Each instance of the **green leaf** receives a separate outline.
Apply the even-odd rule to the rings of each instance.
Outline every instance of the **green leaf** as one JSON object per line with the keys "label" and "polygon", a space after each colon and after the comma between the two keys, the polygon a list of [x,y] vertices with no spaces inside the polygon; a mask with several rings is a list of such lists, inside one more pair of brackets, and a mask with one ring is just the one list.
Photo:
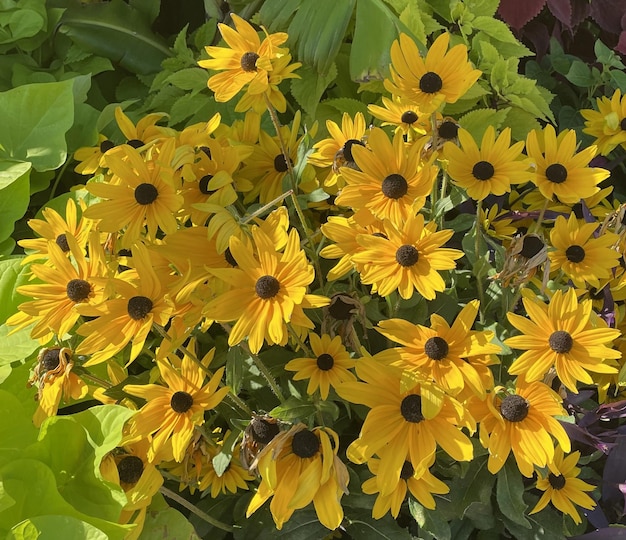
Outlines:
{"label": "green leaf", "polygon": [[290,396],[284,403],[276,407],[269,412],[270,416],[286,421],[304,421],[316,412],[316,407],[307,401],[304,401]]}
{"label": "green leaf", "polygon": [[109,2],[95,3],[68,7],[59,22],[59,30],[73,41],[96,55],[105,57],[134,73],[141,74],[148,74],[160,71],[162,61],[173,54],[160,37],[153,33],[141,13],[121,0],[113,0]]}
{"label": "green leaf", "polygon": [[502,126],[503,127],[510,127],[511,129],[512,140],[517,141],[525,140],[529,132],[535,129],[541,129],[541,126],[534,115],[517,107],[511,107]]}
{"label": "green leaf", "polygon": [[359,0],[357,4],[355,29],[350,54],[350,76],[353,81],[366,82],[372,79],[382,80],[388,73],[390,61],[390,51],[392,43],[398,36],[396,25],[397,18],[380,2],[373,0]]}
{"label": "green leaf", "polygon": [[21,361],[30,356],[39,346],[38,340],[34,340],[30,336],[31,327],[28,327],[9,335],[14,328],[3,324],[0,327],[0,366],[7,365],[17,361]]}
{"label": "green leaf", "polygon": [[202,90],[207,87],[207,83],[209,76],[209,74],[207,70],[199,68],[186,68],[171,74],[165,81],[183,90]]}
{"label": "green leaf", "polygon": [[[19,220],[26,212],[30,199],[30,185],[29,180],[31,169],[31,163],[8,161],[0,158],[0,242],[3,242],[9,238],[13,231],[15,222]],[[2,144],[2,131],[0,131],[0,144]],[[0,96],[0,105],[2,100]]]}
{"label": "green leaf", "polygon": [[418,0],[408,0],[405,8],[400,12],[399,20],[409,28],[418,40],[423,43],[426,43],[427,37],[426,27],[422,18],[423,11],[420,8]]}
{"label": "green leaf", "polygon": [[297,71],[301,79],[292,79],[291,84],[291,92],[293,96],[304,111],[311,116],[315,116],[315,111],[324,92],[337,75],[336,66],[332,65],[327,74],[323,75],[318,74],[312,67],[304,66]]}
{"label": "green leaf", "polygon": [[342,114],[345,112],[349,114],[353,119],[357,112],[362,113],[367,119],[369,115],[369,112],[366,104],[355,99],[347,98],[334,98],[334,99],[323,100],[323,104],[328,105],[336,109]]}
{"label": "green leaf", "polygon": [[509,28],[505,23],[490,16],[476,16],[472,22],[472,25],[489,36],[500,41],[517,44],[519,43]]}
{"label": "green leaf", "polygon": [[473,517],[469,511],[472,504],[481,504],[485,505],[490,504],[492,489],[495,478],[487,468],[487,458],[482,456],[475,459],[469,464],[469,468],[464,477],[454,481],[450,487],[450,493],[452,505],[458,509],[461,517]]}
{"label": "green leaf", "polygon": [[16,288],[27,283],[29,278],[29,267],[22,264],[24,257],[20,256],[16,256],[6,259],[0,261],[0,324],[3,324],[7,318],[17,312],[17,308],[20,303],[25,302],[28,298],[16,292]]}
{"label": "green leaf", "polygon": [[451,533],[450,524],[438,513],[436,508],[432,510],[427,509],[417,501],[411,497],[409,500],[409,511],[420,527],[420,528],[429,533],[438,540],[451,540]]}
{"label": "green leaf", "polygon": [[259,17],[260,21],[271,33],[287,27],[289,21],[293,15],[300,7],[304,2],[304,0],[265,0],[259,12]]}
{"label": "green leaf", "polygon": [[169,508],[165,510],[148,510],[142,532],[138,540],[156,540],[160,538],[170,540],[200,540],[191,524],[180,512],[173,508]]}
{"label": "green leaf", "polygon": [[524,502],[523,498],[524,488],[522,477],[512,458],[509,458],[497,475],[497,486],[496,493],[499,510],[506,516],[516,523],[526,528],[531,528],[531,525],[524,516],[527,506]]}
{"label": "green leaf", "polygon": [[490,109],[477,109],[468,113],[459,119],[460,126],[470,132],[475,141],[479,144],[486,130],[489,125],[493,126],[497,131],[505,120],[510,108],[505,108],[500,110]]}
{"label": "green leaf", "polygon": [[603,65],[608,67],[612,67],[620,69],[625,69],[626,67],[621,61],[619,57],[613,50],[608,47],[602,42],[600,40],[596,40],[594,46],[594,50],[597,60]]}
{"label": "green leaf", "polygon": [[1,25],[0,40],[0,44],[12,43],[21,40],[32,37],[46,28],[47,22],[47,14],[44,0],[23,0],[19,2],[4,2],[0,3],[0,19]]}
{"label": "green leaf", "polygon": [[408,539],[409,535],[407,530],[400,527],[396,521],[387,513],[383,518],[376,520],[372,519],[371,509],[351,508],[345,508],[345,520],[349,523],[345,527],[351,538],[360,538],[370,540],[397,540]]}
{"label": "green leaf", "polygon": [[306,65],[315,66],[317,72],[323,75],[327,74],[331,69],[342,42],[354,8],[355,0],[343,0],[339,3],[335,0],[317,0],[313,2],[305,2],[301,4],[289,26],[288,33],[293,43],[297,44],[297,58]]}
{"label": "green leaf", "polygon": [[24,85],[0,94],[0,108],[3,112],[3,121],[0,127],[0,157],[8,158],[19,161],[30,161],[36,170],[42,171],[55,169],[64,163],[66,156],[65,134],[73,124],[74,114],[73,79],[65,81]]}
{"label": "green leaf", "polygon": [[215,472],[218,476],[222,476],[230,464],[235,447],[237,445],[240,433],[238,430],[233,430],[227,436],[222,445],[222,449],[217,455],[213,457],[212,462]]}
{"label": "green leaf", "polygon": [[226,378],[226,385],[229,386],[234,394],[239,394],[244,379],[245,367],[245,360],[249,358],[249,356],[240,346],[230,347],[227,353],[226,366],[225,372]]}
{"label": "green leaf", "polygon": [[594,78],[590,68],[587,63],[576,60],[572,64],[566,76],[568,80],[577,86],[586,88],[592,86],[594,83]]}
{"label": "green leaf", "polygon": [[[32,423],[30,411],[26,410],[17,397],[5,390],[0,390],[0,416],[3,420],[0,424],[0,465],[20,457],[23,449],[35,442],[37,438],[37,430]],[[5,510],[0,504],[0,512]]]}
{"label": "green leaf", "polygon": [[7,537],[7,540],[30,540],[50,538],[62,538],[67,539],[74,538],[84,540],[107,540],[108,538],[104,532],[90,524],[73,517],[58,515],[47,515],[30,518],[12,528]]}

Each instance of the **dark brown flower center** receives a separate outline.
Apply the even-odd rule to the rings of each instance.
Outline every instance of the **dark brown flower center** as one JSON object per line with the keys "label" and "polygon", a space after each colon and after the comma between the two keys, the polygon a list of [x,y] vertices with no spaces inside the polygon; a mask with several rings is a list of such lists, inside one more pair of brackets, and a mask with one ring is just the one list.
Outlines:
{"label": "dark brown flower center", "polygon": [[547,179],[552,182],[559,184],[564,182],[567,178],[568,174],[567,170],[564,166],[559,163],[555,163],[548,166],[545,172]]}
{"label": "dark brown flower center", "polygon": [[336,296],[333,300],[329,306],[328,311],[331,316],[337,320],[346,320],[350,319],[353,315],[352,310],[355,309],[355,306],[351,304],[344,301],[340,296]]}
{"label": "dark brown flower center", "polygon": [[422,415],[421,398],[419,395],[412,394],[405,397],[402,401],[400,409],[401,414],[407,422],[418,423],[424,420],[424,416]]}
{"label": "dark brown flower center", "polygon": [[170,405],[173,410],[178,413],[184,413],[188,411],[193,405],[193,397],[189,393],[182,391],[178,391],[173,394],[171,398]]}
{"label": "dark brown flower center", "polygon": [[552,488],[559,490],[561,489],[565,486],[566,482],[566,478],[561,475],[556,475],[552,473],[550,473],[548,477],[548,480]]}
{"label": "dark brown flower center", "polygon": [[213,175],[204,175],[199,181],[199,188],[200,192],[206,195],[209,195],[215,192],[214,191],[208,189],[208,185],[210,181],[213,177]]}
{"label": "dark brown flower center", "polygon": [[407,461],[405,461],[402,467],[400,475],[400,478],[406,480],[410,478],[414,475],[414,468],[411,462]]}
{"label": "dark brown flower center", "polygon": [[620,127],[622,130],[626,130],[626,118],[623,118],[620,123]]}
{"label": "dark brown flower center", "polygon": [[327,353],[324,353],[317,357],[317,365],[320,370],[324,371],[328,371],[332,369],[334,364],[333,356]]}
{"label": "dark brown flower center", "polygon": [[158,191],[156,187],[152,184],[148,183],[142,183],[135,188],[134,195],[136,202],[141,205],[148,205],[152,203],[157,199],[158,195]]}
{"label": "dark brown flower center", "polygon": [[437,73],[433,72],[428,72],[420,78],[419,85],[420,90],[425,93],[435,93],[441,90],[443,83],[441,77]]}
{"label": "dark brown flower center", "polygon": [[107,152],[109,150],[115,147],[115,145],[112,141],[108,140],[105,140],[100,143],[100,152],[103,154]]}
{"label": "dark brown flower center", "polygon": [[56,348],[54,349],[46,349],[42,356],[41,365],[44,371],[52,371],[58,368],[60,361],[60,349]]}
{"label": "dark brown flower center", "polygon": [[528,259],[530,259],[538,254],[544,247],[544,243],[539,237],[535,236],[526,236],[522,241],[522,248],[520,251],[520,255]]}
{"label": "dark brown flower center", "polygon": [[252,419],[251,426],[251,431],[253,439],[260,444],[267,444],[272,441],[275,436],[279,433],[279,427],[277,423],[273,423],[261,418]]}
{"label": "dark brown flower center", "polygon": [[145,145],[145,144],[142,140],[136,139],[129,139],[126,144],[136,149],[137,149]]}
{"label": "dark brown flower center", "polygon": [[231,251],[228,247],[224,253],[225,262],[226,261],[230,266],[234,267],[238,267],[238,263],[237,262],[233,256]]}
{"label": "dark brown flower center", "polygon": [[55,240],[56,244],[60,247],[62,251],[66,253],[70,251],[69,243],[68,243],[66,234],[62,234],[58,235]]}
{"label": "dark brown flower center", "polygon": [[139,457],[132,455],[128,455],[121,459],[117,466],[120,482],[127,484],[136,484],[140,479],[144,469],[143,461]]}
{"label": "dark brown flower center", "polygon": [[411,245],[406,244],[399,247],[396,252],[396,260],[401,266],[405,267],[409,267],[414,265],[418,262],[419,256],[419,252],[415,247]]}
{"label": "dark brown flower center", "polygon": [[284,155],[282,153],[277,155],[274,159],[274,167],[277,172],[282,173],[286,172],[288,169],[288,164],[286,160]]}
{"label": "dark brown flower center", "polygon": [[392,199],[398,199],[404,196],[408,191],[408,184],[406,180],[402,175],[393,173],[385,178],[382,183],[382,191],[385,196]]}
{"label": "dark brown flower center", "polygon": [[240,62],[242,70],[246,72],[253,72],[257,71],[256,62],[260,56],[256,52],[248,51],[241,56]]}
{"label": "dark brown flower center", "polygon": [[129,299],[127,305],[127,311],[130,317],[134,320],[142,320],[149,314],[153,307],[153,302],[148,298],[144,296],[134,296]]}
{"label": "dark brown flower center", "polygon": [[579,263],[583,261],[585,257],[585,251],[583,247],[579,245],[572,245],[567,248],[565,252],[566,257],[570,262],[575,263]]}
{"label": "dark brown flower center", "polygon": [[292,441],[292,452],[301,458],[309,458],[315,455],[319,451],[320,443],[319,439],[312,431],[305,429],[295,434]]}
{"label": "dark brown flower center", "polygon": [[267,299],[275,297],[278,293],[280,289],[280,284],[278,280],[274,277],[269,275],[265,275],[258,279],[255,285],[255,289],[256,293],[259,297],[263,299]]}
{"label": "dark brown flower center", "polygon": [[564,354],[569,352],[572,348],[574,343],[572,336],[568,332],[561,330],[552,333],[549,338],[549,345],[552,350],[558,353]]}
{"label": "dark brown flower center", "polygon": [[355,139],[349,139],[344,143],[343,148],[343,155],[346,160],[350,162],[355,162],[352,152],[352,148],[355,144],[360,146],[365,147],[364,143],[359,140]]}
{"label": "dark brown flower center", "polygon": [[443,359],[447,356],[449,349],[447,342],[442,338],[438,336],[430,337],[425,343],[424,348],[425,353],[430,359],[438,361]]}
{"label": "dark brown flower center", "polygon": [[409,125],[414,123],[418,120],[418,116],[414,111],[410,110],[408,110],[403,113],[401,117],[401,121],[404,123],[409,124]]}
{"label": "dark brown flower center", "polygon": [[202,146],[198,149],[201,151],[210,159],[212,157],[210,148],[206,146]]}
{"label": "dark brown flower center", "polygon": [[439,137],[445,140],[451,140],[457,137],[458,133],[459,126],[455,123],[451,121],[447,120],[447,121],[442,122],[438,130]]}
{"label": "dark brown flower center", "polygon": [[506,396],[502,401],[500,407],[500,411],[504,419],[505,419],[511,422],[519,422],[525,419],[529,411],[529,403],[520,395],[515,394]]}
{"label": "dark brown flower center", "polygon": [[66,293],[68,298],[73,302],[78,303],[82,302],[88,298],[91,292],[91,285],[87,281],[80,279],[73,279],[68,282],[66,288]]}
{"label": "dark brown flower center", "polygon": [[482,181],[488,180],[493,177],[495,170],[492,164],[486,161],[480,161],[473,166],[472,173],[475,178]]}

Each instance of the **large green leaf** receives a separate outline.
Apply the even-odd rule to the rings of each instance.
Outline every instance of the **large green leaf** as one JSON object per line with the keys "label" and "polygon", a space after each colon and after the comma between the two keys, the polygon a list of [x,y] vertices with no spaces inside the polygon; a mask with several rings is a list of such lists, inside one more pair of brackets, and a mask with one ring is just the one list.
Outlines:
{"label": "large green leaf", "polygon": [[70,516],[54,515],[48,515],[44,516],[39,516],[28,519],[13,527],[7,536],[7,540],[33,540],[49,538],[60,538],[67,539],[74,538],[84,540],[107,540],[108,536],[101,530],[86,522]]}
{"label": "large green leaf", "polygon": [[30,337],[31,326],[14,333],[9,333],[15,328],[2,324],[0,327],[0,366],[7,365],[18,361],[22,361],[33,353],[39,346],[39,342]]}
{"label": "large green leaf", "polygon": [[[4,465],[3,464],[19,457],[23,449],[36,441],[37,435],[37,430],[33,425],[31,419],[30,412],[25,409],[18,398],[12,394],[4,390],[0,390],[0,418],[2,418],[2,422],[0,422],[0,466]],[[0,512],[3,508],[0,504]]]}
{"label": "large green leaf", "polygon": [[158,72],[164,59],[173,55],[162,39],[152,32],[149,25],[140,12],[121,0],[107,2],[79,5],[68,8],[61,19],[59,25],[60,31],[68,36],[76,43],[93,53],[110,59],[133,73],[146,74]]}
{"label": "large green leaf", "polygon": [[20,295],[15,291],[17,287],[24,284],[28,281],[28,266],[22,266],[23,257],[18,256],[0,260],[0,324],[4,323],[8,317],[17,312],[17,306],[22,302],[26,301],[27,297]]}
{"label": "large green leaf", "polygon": [[[31,163],[4,160],[0,158],[0,243],[7,241],[12,233],[14,228],[15,222],[21,218],[27,210],[30,199],[30,180]],[[5,130],[0,126],[0,156],[3,151],[1,145],[3,145],[2,137]],[[0,110],[2,110],[2,94],[0,94]],[[7,254],[0,251],[0,255]]]}
{"label": "large green leaf", "polygon": [[200,540],[192,524],[178,511],[173,508],[167,508],[169,509],[156,511],[152,510],[148,510],[142,532],[138,540],[154,540],[158,539],[181,540]]}
{"label": "large green leaf", "polygon": [[0,44],[9,44],[25,38],[30,38],[46,28],[47,20],[47,16],[45,0],[21,0],[18,2],[0,2]]}
{"label": "large green leaf", "polygon": [[2,113],[2,121],[0,128],[0,158],[7,158],[16,161],[30,161],[36,170],[41,171],[55,169],[62,165],[66,158],[66,149],[65,134],[74,122],[74,100],[73,91],[74,81],[70,79],[65,81],[24,85],[0,94],[0,109]]}
{"label": "large green leaf", "polygon": [[524,502],[523,497],[524,487],[522,477],[512,458],[509,458],[502,469],[498,473],[496,490],[498,506],[502,513],[514,522],[526,528],[530,529],[531,525],[524,516],[527,506]]}

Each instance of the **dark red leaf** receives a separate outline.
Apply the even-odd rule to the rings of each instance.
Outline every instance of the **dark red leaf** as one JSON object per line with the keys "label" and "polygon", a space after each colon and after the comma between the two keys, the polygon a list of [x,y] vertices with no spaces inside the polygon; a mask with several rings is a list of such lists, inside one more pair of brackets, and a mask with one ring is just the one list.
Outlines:
{"label": "dark red leaf", "polygon": [[591,15],[601,28],[614,34],[618,34],[622,31],[621,20],[623,15],[626,11],[626,0],[594,0],[591,4]]}
{"label": "dark red leaf", "polygon": [[515,0],[501,0],[498,10],[499,15],[511,27],[518,30],[539,14],[547,0],[527,0],[523,1]]}
{"label": "dark red leaf", "polygon": [[572,0],[572,18],[571,23],[572,27],[576,27],[583,21],[589,17],[591,9],[590,5],[589,0]]}
{"label": "dark red leaf", "polygon": [[587,534],[579,535],[574,537],[570,537],[570,540],[611,540],[623,538],[626,538],[626,529],[622,528],[614,527],[606,527]]}
{"label": "dark red leaf", "polygon": [[540,61],[548,52],[550,44],[550,34],[546,25],[540,20],[540,19],[536,19],[531,21],[524,27],[523,31],[524,39],[530,41],[537,56],[537,60]]}
{"label": "dark red leaf", "polygon": [[626,30],[620,33],[620,35],[618,43],[615,48],[615,50],[624,55],[626,55]]}
{"label": "dark red leaf", "polygon": [[547,0],[547,4],[549,9],[554,16],[563,23],[566,28],[571,29],[572,9],[571,0]]}

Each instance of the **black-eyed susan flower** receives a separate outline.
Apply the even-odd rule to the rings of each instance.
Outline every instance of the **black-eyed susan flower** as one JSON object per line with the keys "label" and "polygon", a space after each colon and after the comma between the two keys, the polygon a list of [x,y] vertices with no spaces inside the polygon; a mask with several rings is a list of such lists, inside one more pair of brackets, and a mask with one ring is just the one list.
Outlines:
{"label": "black-eyed susan flower", "polygon": [[[124,391],[131,395],[146,399],[147,403],[130,419],[127,439],[129,442],[151,437],[151,443],[148,452],[148,460],[152,463],[168,441],[172,447],[173,457],[177,462],[181,462],[192,439],[194,427],[204,424],[204,412],[215,408],[229,391],[228,386],[217,389],[225,369],[221,367],[212,375],[208,383],[204,384],[206,372],[189,357],[185,355],[178,370],[167,360],[157,361],[161,377],[167,386],[157,384],[135,385],[124,385]],[[211,361],[215,351],[213,348],[201,362],[206,366]]]}
{"label": "black-eyed susan flower", "polygon": [[425,202],[425,198],[431,191],[433,182],[438,170],[431,161],[423,162],[421,158],[422,145],[417,143],[406,147],[401,133],[396,133],[392,142],[381,128],[373,128],[368,138],[368,148],[353,144],[350,150],[359,170],[348,167],[341,167],[340,172],[347,184],[341,191],[335,201],[337,205],[349,207],[356,211],[367,208],[377,219],[387,219],[399,226],[421,209]]}
{"label": "black-eyed susan flower", "polygon": [[480,443],[489,451],[488,470],[495,475],[504,465],[509,455],[512,451],[519,469],[525,477],[532,477],[535,467],[545,467],[554,461],[554,438],[565,452],[569,452],[571,445],[567,434],[555,416],[562,416],[566,415],[560,396],[543,383],[537,381],[523,385],[518,384],[514,391],[509,391],[501,386],[496,386],[483,402],[471,397],[468,406],[471,412],[480,424]]}
{"label": "black-eyed susan flower", "polygon": [[[85,212],[85,216],[99,221],[98,225],[101,231],[112,232],[123,231],[122,246],[128,248],[141,237],[146,226],[150,238],[155,240],[158,228],[167,234],[174,232],[177,228],[176,213],[183,204],[183,197],[177,192],[178,186],[172,169],[161,161],[167,161],[162,154],[160,160],[145,161],[138,151],[125,144],[116,153],[109,155],[107,163],[114,176],[111,182],[92,182],[87,184],[87,190],[104,200],[91,206]],[[163,152],[173,152],[175,142],[172,138]]]}
{"label": "black-eyed susan flower", "polygon": [[432,129],[430,115],[423,113],[418,106],[408,101],[397,97],[390,99],[383,96],[382,99],[383,106],[375,105],[368,105],[369,112],[375,117],[383,121],[381,125],[384,126],[390,125],[395,127],[395,132],[400,131],[405,135],[409,141],[413,141],[418,138],[427,134]]}
{"label": "black-eyed susan flower", "polygon": [[364,115],[358,111],[352,119],[348,113],[343,113],[341,127],[331,120],[326,120],[326,126],[330,137],[315,143],[313,147],[314,151],[308,158],[309,164],[329,171],[323,181],[324,187],[334,194],[346,184],[340,173],[340,167],[357,168],[352,151],[354,145],[365,146],[367,127]]}
{"label": "black-eyed susan flower", "polygon": [[486,389],[483,380],[472,364],[472,357],[498,353],[502,348],[491,342],[494,337],[493,331],[471,331],[478,312],[479,302],[475,300],[463,307],[451,327],[442,316],[432,314],[430,328],[420,325],[415,325],[402,319],[392,319],[381,321],[377,330],[388,338],[403,345],[401,348],[388,349],[378,354],[377,358],[403,370],[403,375],[401,380],[403,389],[410,389],[417,384],[420,379],[432,380],[453,396],[458,394],[467,386],[476,394],[484,397]]}
{"label": "black-eyed susan flower", "polygon": [[348,370],[354,367],[355,361],[351,359],[349,354],[343,345],[340,336],[331,337],[326,334],[319,336],[311,332],[309,339],[314,358],[299,358],[289,361],[285,366],[286,371],[295,371],[294,380],[309,380],[307,392],[310,396],[319,388],[322,399],[327,400],[330,388],[344,382],[353,381],[357,378]]}
{"label": "black-eyed susan flower", "polygon": [[481,208],[479,219],[483,230],[490,236],[499,240],[511,240],[513,235],[517,233],[518,229],[513,223],[509,212],[504,210],[501,211],[497,205],[493,205],[488,210]]}
{"label": "black-eyed susan flower", "polygon": [[96,318],[83,324],[77,329],[77,333],[85,338],[77,348],[77,353],[91,355],[85,366],[95,365],[110,358],[122,350],[128,343],[132,342],[129,361],[133,361],[139,354],[154,323],[165,326],[172,312],[172,304],[165,294],[158,277],[152,266],[149,254],[145,246],[137,244],[133,248],[133,260],[135,268],[121,274],[119,279],[112,280],[110,285],[115,292],[116,296],[97,306],[80,305],[76,309],[82,314]]}
{"label": "black-eyed susan flower", "polygon": [[32,375],[28,382],[28,386],[36,385],[38,406],[33,417],[34,424],[39,427],[46,418],[56,415],[61,400],[68,401],[72,399],[83,399],[87,394],[88,388],[81,378],[72,371],[74,364],[73,351],[65,347],[52,347],[41,349],[38,355],[37,362]]}
{"label": "black-eyed susan flower", "polygon": [[[159,121],[168,115],[164,113],[152,113],[140,118],[135,125],[123,111],[121,107],[116,107],[115,112],[115,118],[119,128],[122,133],[126,138],[125,144],[136,149],[141,148],[149,143],[168,136],[174,135],[174,130],[156,125]],[[116,147],[114,152],[120,151],[120,147]],[[106,165],[109,166],[108,162],[105,158]]]}
{"label": "black-eyed susan flower", "polygon": [[524,334],[507,338],[504,343],[513,348],[526,350],[510,366],[509,373],[513,375],[521,375],[526,382],[539,381],[551,367],[555,368],[557,376],[568,389],[576,393],[576,385],[577,381],[593,385],[593,379],[588,372],[601,373],[615,373],[616,369],[604,361],[622,357],[619,351],[610,348],[610,343],[621,334],[618,330],[609,328],[596,317],[593,325],[591,321],[593,302],[589,299],[578,302],[574,288],[564,292],[560,290],[555,292],[548,305],[540,301],[525,297],[523,303],[529,319],[513,313],[506,314],[510,323]]}
{"label": "black-eyed susan flower", "polygon": [[[340,279],[354,268],[355,264],[352,260],[352,256],[364,249],[357,241],[357,236],[362,234],[383,235],[383,222],[370,215],[372,219],[366,224],[361,224],[361,220],[357,221],[354,216],[348,218],[341,216],[330,216],[325,224],[321,225],[322,233],[329,239],[336,243],[325,247],[319,252],[322,257],[330,259],[339,259],[335,266],[328,271],[327,278],[331,280]],[[360,212],[361,218],[366,212]]]}
{"label": "black-eyed susan flower", "polygon": [[211,58],[199,61],[198,65],[204,68],[224,72],[211,76],[208,81],[208,86],[215,94],[216,101],[225,102],[231,99],[247,85],[249,94],[261,94],[268,91],[268,74],[273,68],[271,61],[277,57],[286,53],[286,49],[278,48],[289,38],[286,33],[267,34],[264,29],[266,36],[261,43],[257,33],[249,23],[235,14],[230,14],[236,29],[220,23],[218,27],[221,34],[228,47],[208,46],[204,48]]}
{"label": "black-eyed susan flower", "polygon": [[376,454],[381,459],[377,485],[381,495],[386,496],[395,491],[405,462],[410,462],[417,477],[421,476],[431,464],[438,445],[456,461],[467,461],[473,458],[473,447],[469,438],[461,431],[461,427],[474,428],[473,420],[456,400],[447,396],[436,386],[425,382],[408,391],[401,391],[399,370],[382,364],[374,357],[360,359],[356,365],[357,376],[364,382],[348,382],[337,386],[337,394],[351,403],[366,405],[370,409],[364,422],[358,438],[348,447],[347,456],[354,463],[364,463]]}
{"label": "black-eyed susan flower", "polygon": [[610,99],[605,96],[598,97],[596,101],[598,110],[588,109],[579,110],[585,121],[585,128],[583,132],[595,137],[594,143],[602,155],[607,155],[615,148],[620,145],[626,149],[626,95],[622,96],[619,87],[613,94]]}
{"label": "black-eyed susan flower", "polygon": [[270,508],[276,527],[280,530],[296,509],[301,509],[313,503],[319,521],[328,529],[335,530],[341,523],[344,515],[340,500],[347,491],[349,475],[346,467],[338,457],[339,437],[334,431],[326,427],[316,427],[310,430],[303,424],[296,424],[290,429],[275,436],[259,455],[256,461],[262,480],[256,493],[250,502],[246,514],[247,518],[251,515],[271,497]]}
{"label": "black-eyed susan flower", "polygon": [[117,145],[105,136],[99,133],[97,146],[91,147],[82,147],[75,151],[74,155],[74,159],[79,162],[75,167],[74,171],[83,175],[93,175],[98,171],[106,167],[104,156],[110,150]]}
{"label": "black-eyed susan flower", "polygon": [[558,510],[568,515],[578,524],[582,522],[575,505],[590,510],[596,506],[596,502],[586,493],[595,490],[594,486],[578,478],[581,469],[576,466],[580,457],[580,452],[576,451],[564,457],[561,447],[556,447],[553,461],[545,475],[540,471],[536,484],[536,488],[544,492],[537,504],[528,514],[532,514],[540,511],[550,503]]}
{"label": "black-eyed susan flower", "polygon": [[454,103],[468,91],[481,75],[479,70],[473,69],[467,58],[467,47],[461,43],[448,50],[450,35],[445,31],[434,41],[425,58],[422,58],[414,41],[405,34],[401,33],[399,39],[394,41],[391,50],[391,80],[385,80],[385,88],[395,96],[399,96],[414,103],[426,114],[434,112],[444,103]]}
{"label": "black-eyed susan flower", "polygon": [[386,296],[397,289],[403,299],[411,298],[416,291],[427,299],[434,299],[437,293],[445,290],[445,283],[438,271],[456,268],[455,260],[463,257],[463,252],[453,249],[440,247],[451,238],[453,230],[436,231],[436,223],[430,222],[425,225],[423,214],[409,216],[400,226],[396,227],[389,220],[384,223],[384,236],[372,235],[358,235],[357,240],[363,249],[350,258],[357,266],[364,284],[373,285],[373,291],[382,296]]}
{"label": "black-eyed susan flower", "polygon": [[[93,225],[93,221],[86,219],[82,216],[79,218],[76,202],[71,197],[66,201],[65,216],[61,216],[57,211],[50,207],[46,207],[42,211],[43,219],[32,219],[28,221],[29,227],[41,237],[39,238],[18,240],[18,244],[27,250],[32,250],[36,253],[28,254],[24,259],[24,264],[33,260],[42,259],[47,256],[49,241],[55,242],[64,253],[68,254],[70,250],[67,235],[74,237],[81,248],[86,246],[90,230]],[[84,210],[84,205],[81,200],[81,209]]]}
{"label": "black-eyed susan flower", "polygon": [[85,257],[84,247],[81,248],[75,238],[68,233],[64,237],[71,259],[64,253],[56,242],[48,242],[48,264],[32,264],[30,268],[33,275],[41,280],[41,283],[17,287],[17,293],[34,298],[19,305],[20,312],[7,319],[7,324],[20,329],[35,323],[31,331],[31,336],[47,342],[52,334],[62,337],[73,329],[80,316],[75,307],[80,304],[95,306],[103,302],[106,298],[101,281],[108,274],[103,251],[99,242],[97,233],[93,232],[90,237],[88,257]]}
{"label": "black-eyed susan flower", "polygon": [[531,179],[545,198],[551,201],[555,195],[561,201],[567,203],[576,203],[583,199],[591,196],[599,191],[598,184],[610,176],[610,172],[604,168],[589,167],[590,162],[596,154],[598,147],[590,146],[576,153],[577,146],[576,133],[572,130],[564,130],[557,136],[553,126],[547,125],[542,131],[534,130],[529,133],[526,142],[526,149],[529,157],[533,160],[535,171]]}
{"label": "black-eyed susan flower", "polygon": [[511,145],[511,128],[505,128],[496,139],[494,126],[488,126],[484,134],[479,148],[469,132],[459,128],[458,135],[461,148],[452,143],[445,143],[444,148],[445,157],[448,161],[447,171],[456,184],[466,190],[469,196],[478,201],[485,199],[489,195],[503,195],[511,190],[511,184],[516,184],[528,181],[531,177],[528,160],[522,159],[523,142],[518,142]]}
{"label": "black-eyed susan flower", "polygon": [[313,328],[313,324],[304,313],[303,308],[322,307],[328,303],[328,298],[307,294],[307,286],[314,280],[314,270],[300,246],[297,232],[292,228],[283,253],[278,252],[270,237],[259,228],[254,227],[252,233],[256,250],[256,257],[252,246],[244,243],[235,237],[231,238],[229,249],[238,267],[230,269],[208,269],[212,274],[229,284],[231,288],[207,304],[204,311],[206,317],[219,322],[236,321],[230,332],[229,343],[232,347],[248,337],[248,344],[253,353],[257,353],[264,343],[284,345],[288,342],[287,322],[301,328]]}
{"label": "black-eyed susan flower", "polygon": [[372,518],[381,519],[388,511],[396,519],[408,492],[424,507],[433,510],[436,505],[433,494],[443,495],[449,492],[449,487],[443,482],[437,478],[427,469],[418,476],[410,461],[404,461],[397,485],[393,491],[387,495],[382,495],[378,484],[379,480],[377,475],[380,468],[380,459],[372,458],[367,463],[369,471],[376,476],[365,481],[362,485],[363,493],[377,495],[372,511]]}
{"label": "black-eyed susan flower", "polygon": [[598,228],[598,223],[580,223],[572,212],[567,220],[564,216],[558,216],[550,235],[551,244],[555,249],[549,253],[551,271],[562,270],[569,279],[578,287],[585,287],[585,283],[599,289],[601,279],[607,279],[612,276],[612,269],[618,266],[619,252],[612,247],[619,243],[617,235],[608,231],[597,237],[593,237]]}

